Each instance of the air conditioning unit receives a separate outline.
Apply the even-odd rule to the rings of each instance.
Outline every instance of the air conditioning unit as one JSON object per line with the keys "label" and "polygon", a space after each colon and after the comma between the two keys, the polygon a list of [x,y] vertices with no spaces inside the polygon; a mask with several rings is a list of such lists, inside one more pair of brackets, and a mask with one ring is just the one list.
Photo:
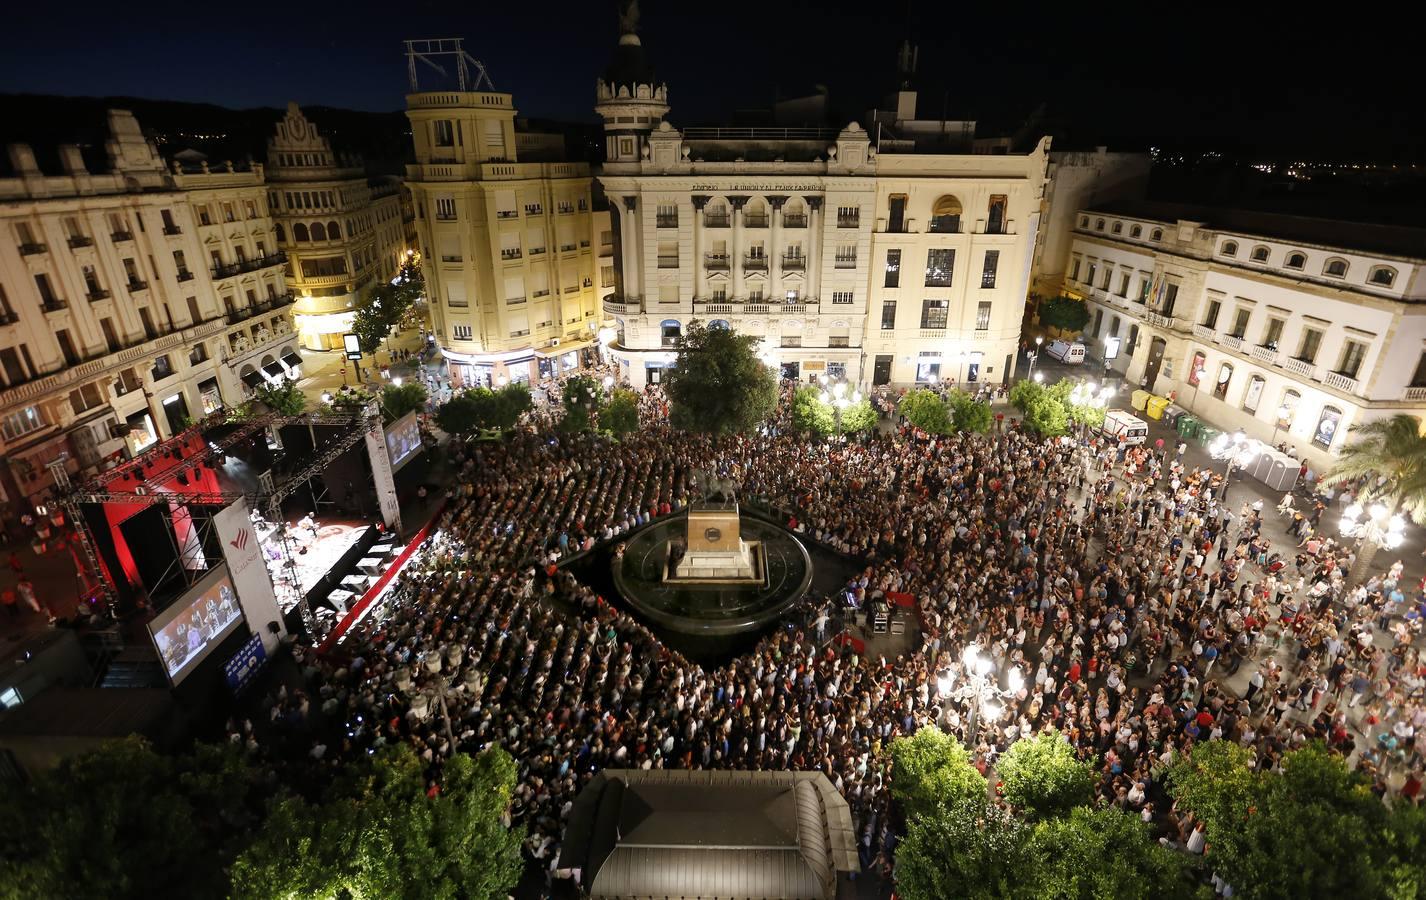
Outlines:
{"label": "air conditioning unit", "polygon": [[556,347],[560,346],[560,338],[555,338],[550,340],[549,346]]}

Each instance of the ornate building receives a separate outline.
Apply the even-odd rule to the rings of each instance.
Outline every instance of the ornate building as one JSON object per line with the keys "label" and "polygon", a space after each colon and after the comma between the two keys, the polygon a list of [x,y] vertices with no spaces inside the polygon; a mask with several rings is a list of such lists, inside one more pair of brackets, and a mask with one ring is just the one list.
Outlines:
{"label": "ornate building", "polygon": [[108,113],[109,139],[101,154],[86,155],[78,146],[59,147],[61,173],[42,172],[32,147],[17,143],[8,149],[13,176],[0,179],[0,435],[0,486],[9,501],[39,498],[53,483],[52,463],[72,474],[109,465],[181,430],[188,421],[246,396],[244,384],[293,374],[299,361],[290,327],[291,298],[266,197],[263,166],[210,165],[198,154],[184,154],[166,164],[130,112],[114,110]]}
{"label": "ornate building", "polygon": [[403,188],[399,179],[387,177],[368,178],[361,159],[336,155],[330,143],[293,102],[268,143],[269,204],[277,221],[278,237],[289,258],[288,277],[297,296],[295,320],[304,346],[314,350],[340,349],[343,334],[350,330],[358,293],[381,279],[390,279],[414,249],[408,238],[409,216],[403,216]]}

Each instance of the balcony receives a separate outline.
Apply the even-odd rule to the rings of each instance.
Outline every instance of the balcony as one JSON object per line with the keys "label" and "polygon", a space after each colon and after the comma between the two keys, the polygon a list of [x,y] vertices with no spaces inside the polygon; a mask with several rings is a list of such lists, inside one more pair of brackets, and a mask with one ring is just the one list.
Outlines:
{"label": "balcony", "polygon": [[182,229],[176,225],[168,225],[163,227],[162,231],[163,235],[174,236],[182,234]]}
{"label": "balcony", "polygon": [[18,315],[11,310],[5,309],[0,310],[0,326],[12,324],[18,322]]}
{"label": "balcony", "polygon": [[664,256],[662,255],[657,258],[657,264],[659,269],[675,269],[679,267],[679,256],[675,255]]}
{"label": "balcony", "polygon": [[848,336],[829,336],[828,341],[828,347],[834,349],[845,348],[849,348],[850,345]]}
{"label": "balcony", "polygon": [[505,300],[507,306],[521,305],[527,303],[527,297],[523,296],[516,297],[507,297]]}
{"label": "balcony", "polygon": [[1175,317],[1152,311],[1147,311],[1147,320],[1151,325],[1165,329],[1171,329],[1174,327]]}
{"label": "balcony", "polygon": [[107,290],[97,288],[88,291],[87,296],[90,302],[95,302],[111,298],[111,292]]}
{"label": "balcony", "polygon": [[1315,365],[1312,361],[1295,358],[1289,358],[1283,361],[1283,367],[1287,372],[1307,378],[1315,378]]}
{"label": "balcony", "polygon": [[55,298],[51,298],[41,303],[43,310],[48,313],[54,312],[58,312],[68,308],[68,304],[66,300]]}
{"label": "balcony", "polygon": [[705,214],[704,219],[704,226],[710,228],[727,228],[730,224],[730,218],[726,213],[721,215],[715,214]]}
{"label": "balcony", "polygon": [[576,245],[571,243],[572,244],[562,244],[559,246],[560,252],[572,252],[576,250]]}
{"label": "balcony", "polygon": [[72,249],[76,249],[93,246],[94,242],[92,238],[81,235],[76,235],[68,238],[68,246]]}
{"label": "balcony", "polygon": [[542,246],[535,248],[529,248],[528,255],[532,257],[538,255],[542,255],[546,253],[546,248]]}
{"label": "balcony", "polygon": [[755,215],[745,214],[743,223],[745,227],[754,228],[767,228],[769,220],[767,214],[761,214]]}
{"label": "balcony", "polygon": [[656,217],[656,228],[678,228],[678,216],[675,214],[671,215],[665,214],[658,214]]}
{"label": "balcony", "polygon": [[723,302],[707,303],[695,302],[696,312],[701,312],[708,315],[732,315],[735,308],[733,304]]}
{"label": "balcony", "polygon": [[1426,386],[1409,386],[1404,391],[1403,396],[1403,400],[1408,401],[1421,401],[1426,400]]}
{"label": "balcony", "polygon": [[857,258],[854,256],[837,256],[835,259],[835,269],[855,269],[857,265]]}
{"label": "balcony", "polygon": [[859,228],[859,216],[837,216],[837,228]]}
{"label": "balcony", "polygon": [[579,245],[581,249],[586,249],[590,247],[590,241],[586,240],[580,240]]}
{"label": "balcony", "polygon": [[706,253],[705,256],[705,264],[708,269],[726,271],[730,268],[729,257],[727,254]]}
{"label": "balcony", "polygon": [[746,315],[765,315],[769,314],[771,308],[770,304],[757,302],[743,304],[743,313]]}
{"label": "balcony", "polygon": [[782,259],[782,267],[784,271],[803,271],[805,268],[805,258],[801,256],[785,256]]}
{"label": "balcony", "polygon": [[918,330],[918,337],[923,338],[945,338],[947,335],[947,330],[944,328],[927,328],[923,327]]}
{"label": "balcony", "polygon": [[808,311],[808,305],[803,303],[784,302],[779,304],[770,304],[770,308],[772,313],[783,315],[806,315]]}
{"label": "balcony", "polygon": [[615,316],[622,316],[639,313],[639,307],[637,303],[627,302],[612,294],[603,298],[603,307],[606,315]]}
{"label": "balcony", "polygon": [[543,209],[541,205],[535,204],[537,205],[526,205],[524,209],[526,217],[538,216],[543,214]]}
{"label": "balcony", "polygon": [[1275,364],[1278,356],[1278,352],[1276,348],[1271,348],[1267,346],[1258,345],[1251,348],[1251,355],[1254,360],[1269,364]]}
{"label": "balcony", "polygon": [[782,218],[782,223],[783,227],[792,228],[803,228],[807,227],[807,216],[804,212],[794,214],[784,214]]}
{"label": "balcony", "polygon": [[561,215],[569,215],[574,214],[575,210],[573,206],[565,205],[560,205],[557,212]]}
{"label": "balcony", "polygon": [[519,214],[517,210],[497,210],[495,215],[497,219],[514,219],[518,218]]}
{"label": "balcony", "polygon": [[1228,334],[1221,338],[1222,343],[1232,349],[1241,351],[1243,339],[1242,335]]}
{"label": "balcony", "polygon": [[192,280],[195,277],[191,271],[184,269],[179,269],[177,276],[177,280],[180,282],[184,282]]}
{"label": "balcony", "polygon": [[46,252],[48,248],[46,244],[40,243],[21,243],[19,249],[22,256],[34,255]]}
{"label": "balcony", "polygon": [[1211,326],[1204,324],[1195,324],[1193,330],[1194,335],[1202,340],[1210,342],[1216,341],[1217,337],[1216,329]]}
{"label": "balcony", "polygon": [[111,234],[111,241],[115,243],[119,243],[133,240],[133,235],[130,231],[124,230],[116,231]]}
{"label": "balcony", "polygon": [[463,256],[459,255],[442,255],[440,258],[442,263],[459,263],[463,261]]}
{"label": "balcony", "polygon": [[766,256],[745,256],[744,261],[744,269],[750,271],[767,271],[768,264]]}
{"label": "balcony", "polygon": [[213,267],[213,278],[220,279],[243,273],[285,264],[288,258],[284,251],[248,260],[241,259],[235,263],[217,266]]}
{"label": "balcony", "polygon": [[533,291],[531,296],[537,299],[543,297],[551,295],[549,289],[540,289]]}
{"label": "balcony", "polygon": [[1348,393],[1354,393],[1358,390],[1359,384],[1356,378],[1342,373],[1330,371],[1323,375],[1323,385]]}
{"label": "balcony", "polygon": [[502,249],[501,254],[502,260],[508,261],[517,260],[522,258],[522,251],[519,249]]}
{"label": "balcony", "polygon": [[950,234],[960,233],[960,220],[959,216],[951,215],[953,216],[933,216],[929,221],[929,233]]}

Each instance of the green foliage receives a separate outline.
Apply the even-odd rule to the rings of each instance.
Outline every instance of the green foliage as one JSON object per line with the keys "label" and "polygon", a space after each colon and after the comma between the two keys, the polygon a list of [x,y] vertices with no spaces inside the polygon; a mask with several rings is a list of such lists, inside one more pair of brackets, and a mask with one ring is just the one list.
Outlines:
{"label": "green foliage", "polygon": [[422,297],[424,286],[419,270],[407,264],[402,269],[394,284],[376,284],[358,299],[351,332],[357,335],[361,350],[367,354],[373,354],[394,329],[401,325],[415,303]]}
{"label": "green foliage", "polygon": [[23,785],[9,785],[0,795],[0,898],[144,898],[164,896],[220,896],[227,891],[223,868],[232,857],[231,840],[246,826],[245,811],[258,794],[235,748],[210,748],[194,757],[180,759],[158,755],[140,738],[130,736],[64,761],[55,769]]}
{"label": "green foliage", "polygon": [[411,412],[421,412],[425,410],[428,394],[425,386],[416,381],[399,386],[389,385],[383,389],[381,403],[387,423],[394,421]]}
{"label": "green foliage", "polygon": [[1030,430],[1044,437],[1053,437],[1065,434],[1068,429],[1069,416],[1063,403],[1050,396],[1041,396],[1031,401],[1025,412],[1024,424]]}
{"label": "green foliage", "polygon": [[923,727],[910,737],[898,737],[891,744],[890,751],[892,762],[892,796],[911,817],[943,814],[945,808],[982,805],[986,802],[987,781],[972,765],[967,751],[956,739],[933,727]]}
{"label": "green foliage", "polygon": [[275,384],[265,381],[254,388],[254,400],[263,404],[270,412],[281,415],[298,415],[306,409],[307,399],[294,380],[285,378]]}
{"label": "green foliage", "polygon": [[601,430],[618,438],[637,431],[639,427],[638,395],[630,389],[616,389],[600,414],[599,418]]}
{"label": "green foliage", "polygon": [[1191,756],[1178,760],[1168,772],[1169,790],[1180,805],[1202,819],[1214,867],[1244,898],[1274,900],[1308,896],[1415,897],[1426,895],[1426,882],[1420,855],[1423,837],[1420,820],[1402,810],[1389,811],[1370,791],[1366,777],[1349,770],[1342,759],[1317,741],[1283,756],[1281,773],[1250,768],[1253,754],[1225,741],[1196,745]]}
{"label": "green foliage", "polygon": [[376,395],[365,387],[344,385],[333,396],[331,403],[333,410],[350,414],[360,414],[376,399]]}
{"label": "green foliage", "polygon": [[583,433],[593,430],[595,416],[598,411],[601,397],[601,388],[593,378],[585,375],[577,375],[567,380],[563,388],[561,401],[563,410],[563,416],[559,425],[560,430],[566,433]]}
{"label": "green foliage", "polygon": [[334,786],[319,804],[292,797],[279,802],[251,846],[242,853],[232,868],[233,895],[240,898],[364,898],[369,897],[504,898],[520,877],[522,832],[502,825],[517,780],[514,761],[496,747],[474,758],[459,753],[443,766],[439,794],[428,796],[423,763],[406,744],[384,752]]}
{"label": "green foliage", "polygon": [[673,365],[664,371],[663,385],[670,402],[670,422],[678,429],[715,434],[730,434],[750,431],[766,420],[775,408],[778,394],[777,377],[757,356],[758,337],[736,334],[727,328],[708,328],[696,321],[688,326],[679,342],[679,352]]}
{"label": "green foliage", "polygon": [[902,399],[898,407],[899,412],[913,426],[927,433],[941,435],[950,433],[952,429],[951,415],[946,403],[937,392],[927,389],[915,389],[907,393]]}
{"label": "green foliage", "polygon": [[1389,418],[1355,426],[1350,430],[1356,439],[1343,447],[1337,461],[1322,483],[1329,485],[1364,481],[1359,499],[1365,503],[1380,501],[1393,508],[1399,507],[1418,524],[1426,524],[1426,438],[1417,417],[1403,413]]}
{"label": "green foliage", "polygon": [[864,398],[852,404],[842,411],[841,420],[841,431],[845,434],[853,434],[871,431],[876,428],[878,421],[878,416],[869,399]]}
{"label": "green foliage", "polygon": [[982,796],[980,802],[968,802],[940,810],[936,815],[912,818],[908,832],[896,851],[897,895],[905,900],[945,900],[950,897],[986,900],[1032,896],[1030,889],[1039,881],[1038,860],[1030,843],[1031,831],[1000,808],[987,804]]}
{"label": "green foliage", "polygon": [[834,419],[832,407],[820,399],[822,392],[818,388],[808,385],[796,387],[791,404],[791,418],[794,429],[805,434],[813,434],[824,437],[834,432]]}
{"label": "green foliage", "polygon": [[530,391],[528,385],[518,382],[512,382],[493,391],[496,401],[496,420],[494,426],[506,430],[515,427],[522,415],[531,409],[532,404]]}
{"label": "green foliage", "polygon": [[948,404],[950,408],[952,425],[957,432],[986,433],[990,430],[993,420],[993,414],[989,403],[977,401],[973,395],[965,391],[957,390],[952,392],[948,399]]}
{"label": "green foliage", "polygon": [[1091,809],[1079,807],[1063,817],[1042,822],[1035,829],[1031,844],[1039,863],[1035,866],[1040,879],[1033,896],[1054,900],[1095,900],[1102,897],[1118,900],[1155,900],[1159,898],[1190,897],[1195,894],[1186,877],[1187,858],[1161,846],[1150,836],[1149,829],[1134,816],[1115,809]]}
{"label": "green foliage", "polygon": [[468,436],[480,430],[491,429],[507,430],[514,427],[522,414],[530,408],[531,402],[528,387],[519,383],[513,383],[494,391],[483,387],[472,388],[456,395],[437,409],[435,419],[438,426],[447,433],[460,436]]}
{"label": "green foliage", "polygon": [[1081,332],[1089,321],[1090,315],[1087,305],[1082,301],[1065,296],[1041,299],[1038,308],[1038,318],[1042,325],[1065,332]]}
{"label": "green foliage", "polygon": [[1013,384],[1009,393],[1008,398],[1011,405],[1022,413],[1025,413],[1033,401],[1045,395],[1045,388],[1039,383],[1029,379],[1023,379]]}
{"label": "green foliage", "polygon": [[1095,775],[1092,763],[1077,759],[1074,750],[1058,731],[1050,731],[1017,740],[996,764],[996,773],[1002,781],[1002,794],[1006,801],[1032,821],[1067,815],[1073,808],[1090,804],[1093,798]]}

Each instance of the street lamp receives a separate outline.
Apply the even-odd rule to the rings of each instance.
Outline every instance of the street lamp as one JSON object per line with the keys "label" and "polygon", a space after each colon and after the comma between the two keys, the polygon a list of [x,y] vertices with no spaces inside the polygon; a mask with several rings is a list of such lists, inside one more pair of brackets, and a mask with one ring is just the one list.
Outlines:
{"label": "street lamp", "polygon": [[1030,360],[1029,375],[1037,381],[1041,380],[1034,377],[1034,368],[1039,354],[1040,348],[1043,342],[1043,337],[1036,337],[1035,341],[1036,349],[1032,351],[1028,351],[1027,354]]}
{"label": "street lamp", "polygon": [[994,676],[994,661],[973,644],[967,646],[961,657],[962,680],[958,688],[955,670],[949,669],[939,674],[936,683],[938,696],[941,700],[969,701],[970,714],[966,741],[968,745],[976,739],[979,718],[994,724],[1006,712],[1006,700],[1018,694],[1024,684],[1024,676],[1018,667],[1013,667],[1006,673],[1008,688],[1002,689]]}
{"label": "street lamp", "polygon": [[1216,459],[1227,459],[1227,464],[1224,475],[1224,499],[1234,467],[1241,468],[1247,466],[1262,452],[1263,445],[1259,440],[1247,438],[1243,431],[1239,430],[1230,436],[1225,433],[1218,436],[1210,446],[1210,454]]}
{"label": "street lamp", "polygon": [[[830,393],[826,390],[822,391],[819,398],[822,403],[832,407],[835,424],[835,431],[839,436],[842,432],[842,419],[843,411],[849,407],[861,402],[862,397],[859,391],[853,391],[850,397],[847,396],[848,384],[844,381],[839,381],[831,385]],[[821,379],[825,385],[826,379],[824,375]]]}
{"label": "street lamp", "polygon": [[1378,549],[1398,549],[1404,541],[1405,517],[1399,513],[1395,513],[1383,503],[1375,503],[1365,512],[1359,502],[1353,502],[1344,512],[1338,527],[1344,536],[1358,539],[1357,556],[1349,576],[1349,584],[1360,583],[1370,565],[1371,560]]}

